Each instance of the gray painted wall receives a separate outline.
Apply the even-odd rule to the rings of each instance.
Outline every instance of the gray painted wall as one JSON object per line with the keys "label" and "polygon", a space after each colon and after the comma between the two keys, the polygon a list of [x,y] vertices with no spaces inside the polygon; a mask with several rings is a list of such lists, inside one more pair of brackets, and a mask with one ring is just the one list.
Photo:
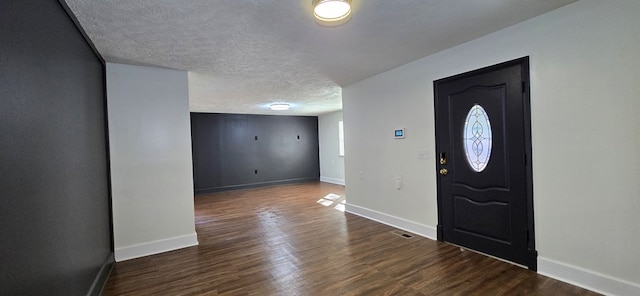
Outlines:
{"label": "gray painted wall", "polygon": [[195,192],[200,193],[228,190],[289,182],[319,180],[318,118],[305,116],[282,116],[192,113],[191,118]]}
{"label": "gray painted wall", "polygon": [[95,54],[57,1],[0,1],[0,226],[0,295],[86,295],[90,290],[104,263],[112,263],[107,157],[104,108],[104,65]]}

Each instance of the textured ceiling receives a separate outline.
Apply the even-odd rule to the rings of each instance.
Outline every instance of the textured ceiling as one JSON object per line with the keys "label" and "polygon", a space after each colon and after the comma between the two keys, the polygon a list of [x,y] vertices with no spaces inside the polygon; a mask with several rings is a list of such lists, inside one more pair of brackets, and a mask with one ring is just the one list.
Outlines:
{"label": "textured ceiling", "polygon": [[[191,112],[306,115],[317,115],[341,109],[341,86],[345,86],[412,61],[504,28],[575,1],[567,0],[353,0],[353,16],[350,22],[342,26],[333,28],[322,27],[313,21],[310,0],[65,0],[99,51],[108,62],[153,66],[189,71],[189,94]],[[284,102],[292,104],[290,111],[276,112],[268,110],[268,105],[275,102]]]}

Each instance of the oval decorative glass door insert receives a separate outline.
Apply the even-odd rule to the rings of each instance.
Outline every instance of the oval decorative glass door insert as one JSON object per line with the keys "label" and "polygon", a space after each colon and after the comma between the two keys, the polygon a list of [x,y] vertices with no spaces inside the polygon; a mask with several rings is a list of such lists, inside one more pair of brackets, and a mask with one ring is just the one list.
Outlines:
{"label": "oval decorative glass door insert", "polygon": [[475,104],[470,110],[467,115],[464,126],[463,135],[464,149],[468,162],[473,170],[477,172],[483,171],[486,167],[489,161],[491,155],[492,141],[492,132],[488,116],[485,110],[482,106]]}

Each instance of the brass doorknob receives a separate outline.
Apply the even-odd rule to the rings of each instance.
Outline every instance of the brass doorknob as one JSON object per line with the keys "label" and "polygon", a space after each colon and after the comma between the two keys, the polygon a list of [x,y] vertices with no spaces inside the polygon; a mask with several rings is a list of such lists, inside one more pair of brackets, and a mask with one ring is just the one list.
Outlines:
{"label": "brass doorknob", "polygon": [[448,170],[445,168],[443,168],[439,170],[440,174],[446,176],[448,174]]}

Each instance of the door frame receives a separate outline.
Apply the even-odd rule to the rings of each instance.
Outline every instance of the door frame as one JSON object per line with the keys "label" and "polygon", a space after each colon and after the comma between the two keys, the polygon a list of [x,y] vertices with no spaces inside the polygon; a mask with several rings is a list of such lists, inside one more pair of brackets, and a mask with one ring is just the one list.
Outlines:
{"label": "door frame", "polygon": [[[535,248],[535,237],[533,197],[532,151],[531,124],[530,91],[529,56],[520,58],[490,66],[466,72],[433,81],[434,99],[434,118],[436,154],[434,158],[436,162],[436,168],[440,166],[438,154],[440,147],[437,136],[438,116],[438,86],[439,84],[490,72],[501,69],[517,65],[521,66],[523,110],[524,125],[525,167],[526,189],[527,241],[527,266],[530,270],[537,271],[537,252]],[[438,213],[437,240],[444,242],[443,231],[443,201],[441,179],[435,171],[437,183],[437,207]]]}

